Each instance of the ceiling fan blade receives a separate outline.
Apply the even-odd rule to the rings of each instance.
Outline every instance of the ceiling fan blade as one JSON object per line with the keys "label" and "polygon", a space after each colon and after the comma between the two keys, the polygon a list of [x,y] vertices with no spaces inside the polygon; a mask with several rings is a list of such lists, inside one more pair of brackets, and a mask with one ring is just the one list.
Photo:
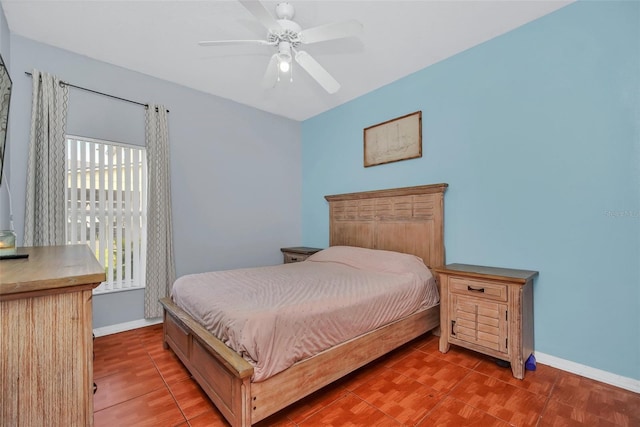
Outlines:
{"label": "ceiling fan blade", "polygon": [[273,54],[266,70],[263,78],[262,85],[265,89],[269,89],[274,87],[277,81],[278,73],[278,54]]}
{"label": "ceiling fan blade", "polygon": [[301,42],[307,44],[342,38],[350,37],[360,35],[363,29],[362,24],[356,20],[351,20],[346,22],[338,23],[328,24],[310,28],[300,32]]}
{"label": "ceiling fan blade", "polygon": [[309,54],[304,51],[297,51],[295,54],[295,61],[330,94],[336,93],[340,89],[340,84]]}
{"label": "ceiling fan blade", "polygon": [[283,31],[282,27],[278,23],[262,4],[258,1],[252,0],[238,0],[267,30],[275,32],[281,32]]}
{"label": "ceiling fan blade", "polygon": [[203,46],[231,45],[246,45],[250,44],[271,45],[275,45],[265,40],[219,40],[217,41],[202,41],[198,42],[198,45]]}

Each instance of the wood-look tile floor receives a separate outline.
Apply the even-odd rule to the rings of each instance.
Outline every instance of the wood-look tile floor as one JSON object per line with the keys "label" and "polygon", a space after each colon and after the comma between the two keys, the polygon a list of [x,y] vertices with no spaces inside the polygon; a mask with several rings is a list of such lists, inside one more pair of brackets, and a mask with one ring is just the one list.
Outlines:
{"label": "wood-look tile floor", "polygon": [[[640,395],[540,364],[535,371],[527,371],[523,381],[512,378],[510,369],[501,368],[485,356],[454,347],[446,354],[438,352],[438,338],[428,334],[412,342],[261,422],[258,426],[421,426],[640,426]],[[212,427],[228,425],[172,351],[162,349],[162,324],[97,338],[94,345],[94,376],[98,389],[94,396],[94,426]]]}

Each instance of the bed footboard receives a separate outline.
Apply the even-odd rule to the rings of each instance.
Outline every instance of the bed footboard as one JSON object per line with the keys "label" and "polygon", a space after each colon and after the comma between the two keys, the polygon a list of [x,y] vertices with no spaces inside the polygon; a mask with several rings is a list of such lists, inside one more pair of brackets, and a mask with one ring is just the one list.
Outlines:
{"label": "bed footboard", "polygon": [[203,328],[167,297],[160,300],[164,308],[163,340],[165,346],[169,346],[179,358],[212,401],[233,427],[251,426],[250,399],[250,379],[253,373],[253,368],[250,364]]}

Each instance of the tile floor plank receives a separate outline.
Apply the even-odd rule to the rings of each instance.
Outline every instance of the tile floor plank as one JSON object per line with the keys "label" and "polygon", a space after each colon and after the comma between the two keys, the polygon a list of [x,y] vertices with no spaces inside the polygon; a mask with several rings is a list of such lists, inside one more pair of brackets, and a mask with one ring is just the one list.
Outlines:
{"label": "tile floor plank", "polygon": [[120,370],[110,375],[106,375],[93,381],[97,384],[97,390],[94,396],[94,412],[132,399],[158,389],[166,389],[165,384],[151,359],[147,357],[147,360],[140,362],[137,367],[132,367],[126,370]]}
{"label": "tile floor plank", "polygon": [[418,425],[418,427],[429,427],[433,426],[444,427],[464,427],[468,426],[485,427],[489,426],[498,427],[508,427],[510,424],[494,417],[485,412],[475,408],[451,397],[445,397],[436,408],[433,409]]}
{"label": "tile floor plank", "polygon": [[353,393],[368,403],[405,425],[416,425],[443,397],[443,393],[436,390],[389,369],[379,373],[377,377],[355,389]]}
{"label": "tile floor plank", "polygon": [[567,372],[559,372],[557,382],[551,395],[553,399],[585,412],[607,420],[621,426],[640,426],[640,394],[605,384]]}
{"label": "tile floor plank", "polygon": [[158,427],[162,426],[171,427],[180,425],[186,421],[169,392],[166,388],[161,388],[154,391],[105,409],[94,412],[94,427],[132,426],[147,427]]}
{"label": "tile floor plank", "polygon": [[476,372],[472,372],[465,378],[459,384],[449,395],[454,398],[483,411],[495,417],[517,426],[536,426],[543,409],[548,398],[514,386],[495,378]]}
{"label": "tile floor plank", "polygon": [[403,425],[376,408],[354,395],[350,393],[325,407],[310,417],[298,424],[300,427],[333,426],[351,427],[360,426],[397,427]]}
{"label": "tile floor plank", "polygon": [[215,410],[215,407],[201,388],[193,379],[188,378],[181,381],[172,383],[167,386],[187,420],[190,420],[203,413],[210,411]]}

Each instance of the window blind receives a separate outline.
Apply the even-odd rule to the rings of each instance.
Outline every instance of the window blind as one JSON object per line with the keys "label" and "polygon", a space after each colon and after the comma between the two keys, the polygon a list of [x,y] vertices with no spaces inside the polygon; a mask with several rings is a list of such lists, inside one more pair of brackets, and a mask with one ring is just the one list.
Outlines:
{"label": "window blind", "polygon": [[94,290],[95,294],[140,288],[145,286],[145,274],[147,175],[145,147],[135,146],[88,138],[67,136],[67,189],[66,193],[67,211],[67,221],[66,234],[68,244],[87,243],[105,269],[106,281]]}

